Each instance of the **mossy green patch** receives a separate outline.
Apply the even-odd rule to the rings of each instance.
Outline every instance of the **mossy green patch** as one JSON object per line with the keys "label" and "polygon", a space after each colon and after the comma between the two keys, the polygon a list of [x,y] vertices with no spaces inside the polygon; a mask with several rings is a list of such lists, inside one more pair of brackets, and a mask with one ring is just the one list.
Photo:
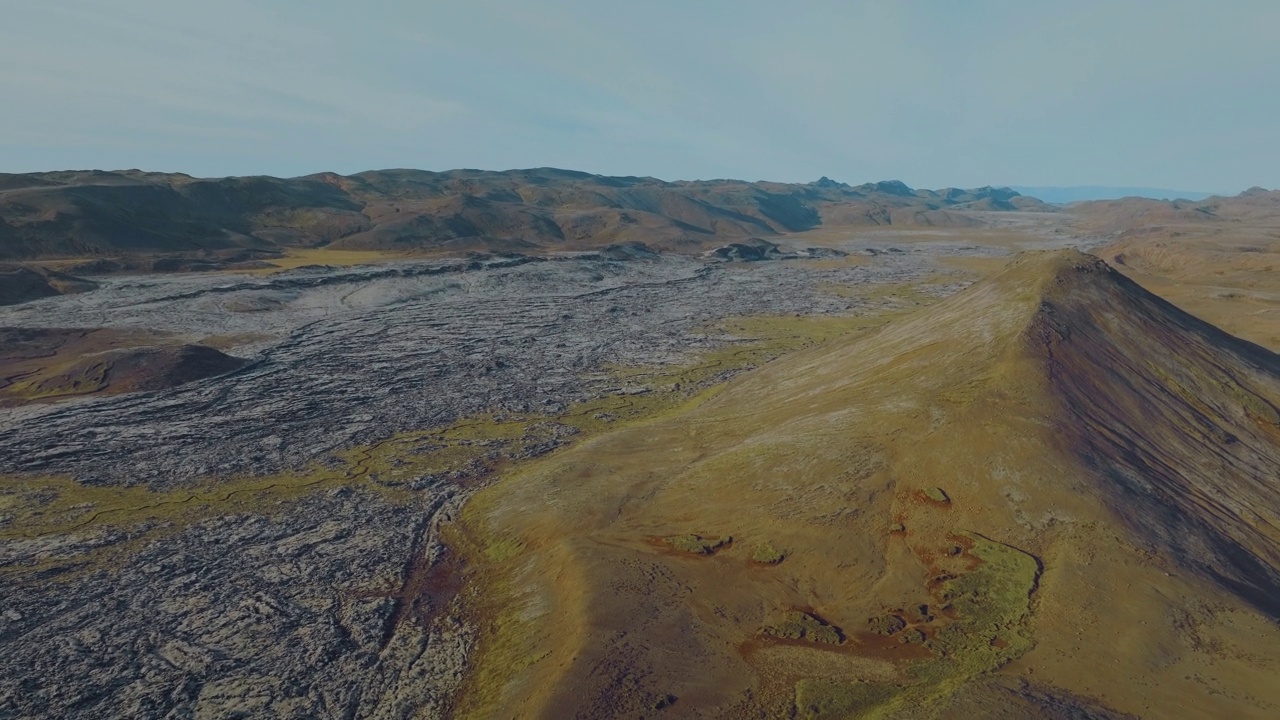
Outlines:
{"label": "mossy green patch", "polygon": [[976,676],[994,670],[1029,651],[1034,645],[1028,624],[1031,596],[1038,583],[1040,565],[1036,558],[1017,549],[972,533],[963,533],[973,545],[968,551],[980,563],[973,569],[940,585],[939,596],[952,604],[956,619],[938,630],[929,643],[934,656],[908,664],[905,673],[910,682],[901,686],[805,679],[796,685],[796,715],[807,718],[886,718],[906,708],[927,708],[947,697]]}
{"label": "mossy green patch", "polygon": [[854,718],[867,709],[882,705],[893,698],[900,688],[886,683],[872,683],[850,682],[827,679],[805,679],[798,682],[795,689],[795,715],[805,720],[824,720],[828,718]]}
{"label": "mossy green patch", "polygon": [[1239,403],[1245,414],[1255,421],[1275,426],[1280,425],[1280,413],[1272,403],[1248,388],[1226,372],[1200,371],[1196,366],[1187,364],[1179,367],[1177,375],[1155,361],[1149,361],[1146,366],[1170,389],[1182,399],[1206,414],[1212,414],[1211,410],[1205,407],[1203,399],[1224,393]]}
{"label": "mossy green patch", "polygon": [[950,503],[950,498],[946,492],[941,488],[937,487],[927,487],[924,492],[927,498],[932,501],[938,503]]}
{"label": "mossy green patch", "polygon": [[830,625],[821,619],[809,613],[801,611],[788,611],[780,622],[764,628],[763,632],[766,636],[797,640],[806,640],[811,642],[827,644],[839,644],[843,642],[843,635],[839,629]]}
{"label": "mossy green patch", "polygon": [[780,563],[785,559],[785,554],[774,546],[772,542],[764,541],[756,545],[753,551],[752,560],[757,563],[762,564],[772,565]]}
{"label": "mossy green patch", "polygon": [[675,549],[687,553],[701,555],[712,555],[718,550],[732,541],[732,537],[706,537],[696,534],[683,534],[663,539],[666,543]]}
{"label": "mossy green patch", "polygon": [[88,363],[76,359],[51,366],[35,374],[30,378],[20,380],[4,388],[2,393],[7,397],[26,401],[45,400],[96,393],[108,387],[107,375],[110,365],[106,362]]}
{"label": "mossy green patch", "polygon": [[960,620],[945,627],[935,637],[935,645],[947,655],[960,655],[974,660],[969,669],[980,672],[996,668],[1030,650],[1033,644],[1030,631],[1025,622],[1030,612],[1030,598],[1038,583],[1040,566],[1036,558],[1017,549],[972,533],[963,533],[973,544],[968,553],[982,561],[976,569],[942,583],[941,597],[952,603]]}
{"label": "mossy green patch", "polygon": [[[359,486],[401,502],[413,502],[418,496],[407,487],[409,482],[432,476],[448,477],[474,475],[494,467],[567,430],[542,418],[503,421],[485,415],[427,431],[398,434],[375,444],[348,449],[307,467],[267,476],[250,476],[208,480],[169,490],[154,490],[146,486],[88,486],[67,477],[9,476],[0,479],[0,539],[28,539],[92,531],[96,527],[126,528],[142,537],[154,538],[209,517],[247,513],[272,514],[284,510],[293,501],[318,490],[341,486]],[[5,566],[4,572],[23,573],[54,567],[80,565],[130,550],[132,543],[117,544],[38,562]]]}
{"label": "mossy green patch", "polygon": [[874,617],[868,619],[868,630],[874,634],[883,635],[891,635],[899,632],[906,628],[907,623],[901,616],[894,614],[888,614]]}
{"label": "mossy green patch", "polygon": [[1245,409],[1246,413],[1256,421],[1265,423],[1275,426],[1280,426],[1280,413],[1270,403],[1239,385],[1234,385],[1232,389],[1232,393]]}

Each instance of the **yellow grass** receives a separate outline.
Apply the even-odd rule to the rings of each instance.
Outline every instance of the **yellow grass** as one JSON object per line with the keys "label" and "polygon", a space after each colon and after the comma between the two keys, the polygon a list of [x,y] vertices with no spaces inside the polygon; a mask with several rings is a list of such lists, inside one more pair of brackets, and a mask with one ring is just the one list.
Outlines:
{"label": "yellow grass", "polygon": [[423,254],[370,250],[344,250],[319,248],[288,249],[283,257],[267,261],[272,267],[237,272],[255,275],[264,275],[311,265],[323,265],[343,267],[400,260],[421,256]]}
{"label": "yellow grass", "polygon": [[[1189,703],[1219,714],[1280,702],[1280,694],[1244,661],[1177,646],[1179,634],[1157,621],[1178,607],[1231,596],[1201,580],[1174,576],[1143,558],[1143,543],[1118,524],[1088,465],[1065,444],[1059,391],[1048,382],[1044,356],[1030,354],[1025,333],[1073,260],[1055,260],[1043,270],[1023,270],[865,333],[833,336],[675,406],[641,416],[551,456],[511,470],[467,504],[454,540],[476,573],[466,607],[482,631],[475,666],[459,708],[460,717],[497,717],[515,710],[548,717],[649,714],[670,694],[689,711],[714,716],[856,716],[906,709],[943,716],[957,689],[1026,656],[1054,666],[1051,682],[1129,713],[1155,707],[1159,716]],[[784,642],[765,631],[793,611],[809,614],[843,633],[844,644]],[[1280,667],[1280,631],[1271,628],[1262,644],[1247,634],[1261,616],[1237,601],[1231,607],[1251,620],[1224,631],[1268,668]],[[927,641],[862,636],[870,619],[923,606],[942,608],[913,626]],[[677,552],[665,538],[733,537],[713,554]],[[786,561],[774,566],[753,562],[754,549],[767,542],[787,549]],[[1231,688],[1218,695],[1187,677],[1192,666]],[[1009,671],[1036,682],[1030,659]],[[1099,640],[1076,648],[1082,627]],[[1123,636],[1123,650],[1101,650]],[[1086,576],[1076,571],[1082,558],[1091,564]],[[942,487],[945,503],[925,490]],[[1094,372],[1054,365],[1054,372]],[[1153,647],[1170,658],[1156,664]]]}

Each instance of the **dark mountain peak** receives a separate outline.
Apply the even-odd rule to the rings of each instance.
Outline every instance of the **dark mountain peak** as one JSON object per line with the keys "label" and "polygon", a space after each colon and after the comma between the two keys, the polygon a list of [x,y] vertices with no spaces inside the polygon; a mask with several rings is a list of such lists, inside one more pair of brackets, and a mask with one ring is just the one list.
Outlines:
{"label": "dark mountain peak", "polygon": [[866,192],[873,192],[905,197],[914,196],[916,192],[904,182],[897,180],[889,180],[860,185],[856,189]]}
{"label": "dark mountain peak", "polygon": [[851,187],[846,183],[832,180],[826,176],[822,176],[820,179],[810,184],[815,187],[827,189],[833,189],[846,188]]}
{"label": "dark mountain peak", "polygon": [[980,198],[991,198],[997,200],[1006,201],[1016,197],[1020,197],[1020,193],[1008,187],[1004,187],[982,186],[968,191],[972,194]]}

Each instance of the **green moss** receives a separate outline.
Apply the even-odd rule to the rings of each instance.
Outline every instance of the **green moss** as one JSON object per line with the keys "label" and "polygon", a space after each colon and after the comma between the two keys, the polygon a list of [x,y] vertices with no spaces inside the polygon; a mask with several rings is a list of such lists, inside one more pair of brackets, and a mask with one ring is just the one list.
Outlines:
{"label": "green moss", "polygon": [[[360,487],[401,502],[414,502],[418,496],[404,486],[422,476],[484,473],[486,467],[496,467],[504,457],[516,456],[558,434],[565,434],[564,427],[540,417],[502,421],[489,416],[477,416],[442,428],[396,435],[374,444],[341,451],[310,466],[269,476],[248,476],[214,479],[171,490],[154,490],[144,486],[88,486],[67,477],[6,476],[0,486],[0,538],[32,538],[67,534],[101,526],[128,528],[142,537],[153,539],[209,517],[242,513],[275,514],[288,508],[294,501],[316,491],[339,486]],[[112,544],[67,557],[6,566],[1,572],[20,575],[62,566],[86,565],[121,555],[133,545]]]}
{"label": "green moss", "polygon": [[684,534],[663,539],[667,544],[680,551],[692,554],[705,555],[713,554],[719,549],[732,541],[731,537],[720,538],[716,537],[708,538],[695,534]]}
{"label": "green moss", "polygon": [[825,720],[829,718],[856,718],[863,710],[880,705],[891,699],[898,690],[896,686],[880,683],[845,682],[825,679],[806,679],[798,682],[795,689],[795,704],[796,716],[808,720]]}
{"label": "green moss", "polygon": [[781,563],[785,558],[785,554],[777,549],[771,542],[767,541],[757,544],[753,552],[752,559],[755,563],[771,565]]}
{"label": "green moss", "polygon": [[874,634],[883,635],[892,635],[901,631],[906,628],[906,622],[902,617],[895,614],[888,614],[880,616],[874,617],[868,620],[868,630]]}
{"label": "green moss", "polygon": [[1040,570],[1038,561],[1032,556],[1014,548],[971,533],[964,533],[973,543],[970,553],[982,562],[976,569],[945,582],[942,587],[941,596],[952,603],[961,620],[939,630],[934,643],[949,655],[956,654],[972,660],[971,668],[975,673],[993,669],[1031,649],[1033,640],[1025,621],[1030,612],[1030,597],[1037,584]]}
{"label": "green moss", "polygon": [[908,664],[906,674],[911,681],[904,686],[872,685],[854,681],[806,680],[796,684],[796,715],[808,718],[882,718],[907,708],[927,708],[946,698],[976,676],[995,670],[1030,650],[1034,644],[1027,622],[1030,612],[1030,598],[1037,585],[1040,571],[1039,563],[1032,555],[973,533],[963,533],[973,543],[969,553],[980,561],[975,569],[943,583],[938,592],[952,604],[957,618],[937,631],[931,640],[902,633],[905,642],[928,642],[934,656]]}
{"label": "green moss", "polygon": [[898,642],[905,644],[922,644],[926,642],[927,638],[923,631],[916,628],[910,628],[898,635]]}
{"label": "green moss", "polygon": [[35,374],[32,378],[18,381],[3,389],[4,394],[14,398],[30,401],[37,400],[45,400],[96,393],[108,387],[107,374],[109,366],[107,362],[91,363],[86,366],[76,367],[81,361],[77,359],[46,368]]}
{"label": "green moss", "polygon": [[491,562],[500,563],[520,555],[525,549],[525,544],[515,539],[506,537],[496,537],[484,546],[485,557]]}
{"label": "green moss", "polygon": [[1280,413],[1270,401],[1250,390],[1225,372],[1203,371],[1192,365],[1181,366],[1179,378],[1155,361],[1149,361],[1147,368],[1172,391],[1187,403],[1212,416],[1212,411],[1204,405],[1203,397],[1212,397],[1214,391],[1225,393],[1240,405],[1246,415],[1255,421],[1275,426],[1280,424]]}
{"label": "green moss", "polygon": [[821,619],[809,613],[800,611],[789,611],[779,623],[764,628],[763,633],[768,636],[787,639],[802,640],[826,644],[839,644],[843,642],[843,635],[839,628],[830,625]]}
{"label": "green moss", "polygon": [[1275,426],[1280,426],[1280,413],[1267,401],[1238,385],[1233,385],[1231,389],[1234,396],[1241,404],[1245,410],[1246,414],[1258,422],[1262,422]]}

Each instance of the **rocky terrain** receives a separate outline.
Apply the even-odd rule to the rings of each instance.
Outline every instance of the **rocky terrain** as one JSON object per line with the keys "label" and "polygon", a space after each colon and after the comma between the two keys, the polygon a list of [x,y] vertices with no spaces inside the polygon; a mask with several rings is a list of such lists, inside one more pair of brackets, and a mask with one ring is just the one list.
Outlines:
{"label": "rocky terrain", "polygon": [[[94,292],[40,299],[2,310],[0,323],[19,335],[54,326],[66,342],[207,343],[248,361],[242,368],[168,389],[24,404],[0,410],[0,472],[9,474],[0,493],[0,560],[4,589],[0,621],[0,716],[441,717],[458,683],[475,631],[446,609],[457,586],[435,528],[500,464],[549,452],[574,438],[582,422],[565,415],[584,401],[608,404],[584,419],[598,424],[661,392],[604,370],[612,366],[681,367],[700,353],[751,346],[754,335],[719,328],[717,320],[746,316],[840,318],[876,312],[901,301],[873,290],[921,282],[938,274],[937,254],[986,257],[1003,251],[957,242],[921,247],[853,237],[843,246],[858,262],[805,260],[728,263],[636,251],[399,262],[350,268],[308,268],[266,276],[190,274],[101,277]],[[476,416],[516,423],[511,437],[447,429]],[[748,365],[726,354],[695,381],[716,382]],[[967,282],[950,275],[925,291],[947,294]],[[834,286],[867,289],[866,295],[830,292]]]}
{"label": "rocky terrain", "polygon": [[[556,413],[589,390],[583,376],[607,363],[640,364],[668,361],[715,341],[689,337],[703,323],[722,316],[834,312],[848,310],[851,302],[814,291],[819,281],[906,280],[924,271],[909,258],[892,256],[874,267],[855,266],[816,274],[784,264],[767,264],[752,272],[676,257],[640,261],[523,258],[409,263],[341,271],[304,270],[258,279],[176,276],[110,279],[96,292],[69,302],[43,301],[20,306],[3,316],[5,325],[138,329],[188,336],[193,342],[210,337],[249,337],[231,352],[251,359],[251,365],[229,377],[190,385],[162,394],[61,405],[34,405],[9,411],[0,439],[10,451],[0,462],[0,472],[70,473],[90,481],[173,483],[211,474],[273,471],[295,465],[327,450],[377,440],[397,431],[445,423],[483,411]],[[164,443],[137,443],[138,437],[162,433]]]}

